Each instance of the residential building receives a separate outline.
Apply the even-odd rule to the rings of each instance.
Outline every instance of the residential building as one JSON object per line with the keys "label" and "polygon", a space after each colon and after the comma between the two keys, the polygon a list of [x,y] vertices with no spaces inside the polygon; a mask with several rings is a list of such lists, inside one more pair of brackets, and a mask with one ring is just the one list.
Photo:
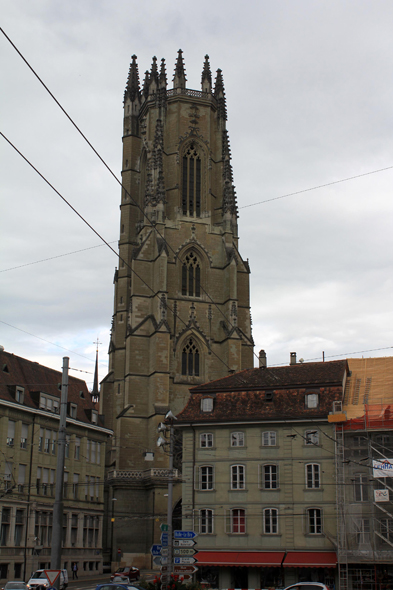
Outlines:
{"label": "residential building", "polygon": [[342,421],[336,422],[337,458],[338,551],[340,590],[354,590],[360,587],[364,590],[379,590],[392,587],[393,579],[393,396],[393,357],[348,359],[350,372],[345,390]]}
{"label": "residential building", "polygon": [[190,398],[183,411],[177,415],[176,427],[183,432],[183,529],[198,532],[197,543],[198,576],[215,588],[257,588],[282,587],[303,580],[320,581],[332,586],[335,582],[337,568],[336,541],[337,534],[334,424],[329,423],[328,417],[337,402],[341,404],[347,376],[347,360],[312,363],[296,363],[296,355],[292,352],[290,366],[267,367],[265,354],[261,351],[259,368],[245,370],[224,378],[192,388]]}
{"label": "residential building", "polygon": [[[168,88],[165,60],[159,65],[155,56],[141,89],[136,56],[132,57],[124,98],[124,115],[119,264],[114,276],[114,306],[109,353],[109,371],[101,386],[101,412],[114,435],[108,461],[108,512],[119,512],[124,516],[105,532],[106,547],[120,549],[124,559],[142,567],[151,566],[150,546],[160,539],[160,521],[165,520],[168,476],[168,456],[156,448],[157,426],[170,408],[174,413],[180,412],[188,400],[190,387],[253,366],[253,355],[249,295],[249,264],[240,255],[238,247],[237,206],[233,177],[227,122],[226,101],[222,73],[219,69],[213,84],[208,56],[205,57],[200,91],[187,88],[183,52],[179,50],[174,73],[173,88]],[[174,486],[175,510],[181,514],[181,486]]]}
{"label": "residential building", "polygon": [[[62,373],[4,351],[1,346],[0,356],[0,579],[27,579],[34,569],[50,567],[53,509],[56,479],[60,401]],[[71,562],[77,562],[80,575],[102,572],[102,535],[104,512],[104,477],[106,445],[111,431],[105,427],[84,381],[70,376],[68,390],[65,460],[63,495],[64,500],[62,566],[71,573]]]}

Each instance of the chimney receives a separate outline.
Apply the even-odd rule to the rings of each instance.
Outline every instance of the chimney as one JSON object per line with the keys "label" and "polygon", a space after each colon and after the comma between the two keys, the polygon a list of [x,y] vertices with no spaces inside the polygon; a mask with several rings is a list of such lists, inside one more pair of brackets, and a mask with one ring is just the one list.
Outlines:
{"label": "chimney", "polygon": [[297,363],[296,356],[296,352],[291,352],[290,355],[290,365],[295,365]]}
{"label": "chimney", "polygon": [[267,359],[265,350],[260,350],[259,355],[259,368],[266,368],[267,366]]}

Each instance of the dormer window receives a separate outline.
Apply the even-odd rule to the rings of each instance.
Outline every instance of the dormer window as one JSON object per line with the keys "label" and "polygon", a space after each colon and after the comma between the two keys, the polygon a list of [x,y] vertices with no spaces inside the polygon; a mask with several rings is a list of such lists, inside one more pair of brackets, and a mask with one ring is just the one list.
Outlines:
{"label": "dormer window", "polygon": [[76,419],[77,415],[77,405],[72,403],[70,405],[70,417]]}
{"label": "dormer window", "polygon": [[16,387],[15,396],[16,403],[17,402],[23,404],[24,402],[24,388],[22,387]]}
{"label": "dormer window", "polygon": [[203,398],[201,401],[201,408],[202,412],[212,412],[213,408],[213,398],[209,398],[211,397],[207,398]]}
{"label": "dormer window", "polygon": [[98,412],[96,410],[92,410],[91,418],[91,422],[94,424],[98,424]]}
{"label": "dormer window", "polygon": [[317,408],[319,404],[319,395],[316,393],[309,393],[311,394],[306,394],[305,398],[305,402],[306,408],[313,409],[313,408]]}
{"label": "dormer window", "polygon": [[39,406],[40,409],[59,414],[59,409],[60,405],[59,398],[51,396],[50,395],[41,393],[40,395]]}

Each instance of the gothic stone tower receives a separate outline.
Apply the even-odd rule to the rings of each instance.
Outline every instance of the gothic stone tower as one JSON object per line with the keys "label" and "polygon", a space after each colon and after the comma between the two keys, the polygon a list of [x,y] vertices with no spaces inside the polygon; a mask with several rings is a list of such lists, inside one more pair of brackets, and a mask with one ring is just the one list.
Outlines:
{"label": "gothic stone tower", "polygon": [[[150,566],[150,545],[159,540],[159,524],[166,521],[167,455],[156,447],[157,426],[170,408],[176,416],[188,400],[190,387],[254,366],[249,297],[249,267],[238,251],[237,210],[226,121],[226,102],[222,74],[218,69],[213,90],[209,58],[205,57],[200,91],[187,89],[182,50],[178,51],[172,89],[167,89],[167,79],[164,59],[158,72],[156,56],[140,90],[136,56],[132,57],[124,98],[124,118],[119,267],[115,273],[114,311],[109,352],[109,371],[101,387],[101,411],[105,418],[105,425],[114,431],[112,451],[107,459],[107,495],[108,517],[114,516],[115,522],[109,522],[105,540],[114,560],[120,548],[124,559],[133,560],[135,565]],[[174,498],[180,500],[180,484]]]}

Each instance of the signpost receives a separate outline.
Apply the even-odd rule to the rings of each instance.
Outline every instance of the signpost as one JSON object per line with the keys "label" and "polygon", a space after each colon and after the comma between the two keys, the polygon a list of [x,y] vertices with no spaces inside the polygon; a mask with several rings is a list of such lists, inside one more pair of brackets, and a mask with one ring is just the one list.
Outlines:
{"label": "signpost", "polygon": [[193,557],[175,557],[173,560],[174,564],[177,565],[191,565],[195,563],[196,561],[197,560]]}
{"label": "signpost", "polygon": [[193,556],[193,555],[198,552],[193,548],[191,547],[175,547],[173,551],[173,554],[176,556]]}
{"label": "signpost", "polygon": [[169,533],[165,532],[161,534],[161,543],[162,547],[167,547],[168,545],[168,541],[169,539],[168,534]]}
{"label": "signpost", "polygon": [[198,567],[197,567],[193,565],[175,565],[174,568],[174,573],[179,574],[187,575],[191,575],[197,571],[198,571]]}
{"label": "signpost", "polygon": [[175,539],[173,542],[173,546],[176,547],[193,547],[196,543],[197,542],[192,539]]}
{"label": "signpost", "polygon": [[159,566],[161,566],[161,556],[155,556],[154,555],[153,560],[154,565]]}
{"label": "signpost", "polygon": [[51,587],[54,586],[55,581],[57,580],[60,575],[61,571],[62,570],[58,570],[52,569],[54,570],[44,570],[44,573]]}
{"label": "signpost", "polygon": [[165,523],[162,523],[160,526],[161,533],[162,532],[168,532],[169,528],[169,525]]}
{"label": "signpost", "polygon": [[153,544],[151,548],[151,555],[156,556],[161,555],[162,545],[158,544]]}
{"label": "signpost", "polygon": [[174,539],[193,539],[197,536],[199,535],[193,531],[187,531],[175,530],[174,533]]}

